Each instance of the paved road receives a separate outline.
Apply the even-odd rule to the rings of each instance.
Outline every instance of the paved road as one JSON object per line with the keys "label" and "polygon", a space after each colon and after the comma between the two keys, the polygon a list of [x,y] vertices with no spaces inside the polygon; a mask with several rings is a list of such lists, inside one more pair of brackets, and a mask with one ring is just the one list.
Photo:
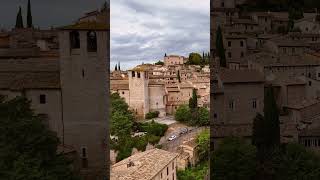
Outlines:
{"label": "paved road", "polygon": [[171,141],[169,141],[167,140],[170,136],[169,134],[166,138],[166,135],[165,138],[166,140],[161,142],[159,143],[162,145],[162,149],[172,152],[176,152],[178,147],[183,144],[184,141],[187,141],[193,139],[191,138],[196,138],[198,134],[199,134],[204,130],[207,128],[203,127],[197,128],[193,127],[189,127],[189,129],[193,129],[192,130],[185,134],[179,136],[175,139]]}

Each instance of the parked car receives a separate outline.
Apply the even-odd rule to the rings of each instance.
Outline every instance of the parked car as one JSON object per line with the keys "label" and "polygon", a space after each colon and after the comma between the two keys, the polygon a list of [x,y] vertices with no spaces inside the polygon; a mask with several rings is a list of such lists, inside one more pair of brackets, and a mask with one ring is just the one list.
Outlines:
{"label": "parked car", "polygon": [[188,128],[180,128],[180,132],[179,133],[180,135],[184,134],[188,132]]}
{"label": "parked car", "polygon": [[177,138],[177,136],[175,135],[173,135],[169,137],[168,140],[169,141],[171,141]]}

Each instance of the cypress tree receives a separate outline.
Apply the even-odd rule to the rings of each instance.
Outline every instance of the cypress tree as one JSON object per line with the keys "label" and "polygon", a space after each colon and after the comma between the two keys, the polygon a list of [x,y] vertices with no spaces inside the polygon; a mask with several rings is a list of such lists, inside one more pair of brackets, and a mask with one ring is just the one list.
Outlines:
{"label": "cypress tree", "polygon": [[274,94],[272,86],[268,86],[266,90],[264,100],[265,101],[264,106],[264,116],[265,120],[266,128],[268,128],[268,132],[267,130],[268,135],[266,134],[267,143],[270,147],[274,147],[279,146],[280,142],[280,129],[279,112],[277,108],[277,105],[274,96]]}
{"label": "cypress tree", "polygon": [[120,71],[121,70],[120,66],[120,62],[118,62],[118,70]]}
{"label": "cypress tree", "polygon": [[196,89],[193,89],[192,96],[189,100],[189,107],[192,111],[196,109],[197,109],[198,106],[197,101],[197,93]]}
{"label": "cypress tree", "polygon": [[118,70],[117,65],[116,63],[115,67],[115,71],[117,71]]}
{"label": "cypress tree", "polygon": [[177,77],[180,84],[181,82],[180,71],[178,69]]}
{"label": "cypress tree", "polygon": [[167,57],[167,54],[165,52],[165,57]]}
{"label": "cypress tree", "polygon": [[220,60],[220,65],[221,67],[225,67],[227,66],[226,63],[225,51],[223,43],[222,31],[220,26],[219,25],[217,30],[216,37],[216,41],[217,55],[219,56]]}
{"label": "cypress tree", "polygon": [[28,0],[28,5],[27,20],[27,26],[28,28],[32,28],[33,27],[32,16],[31,9],[31,5],[30,0]]}
{"label": "cypress tree", "polygon": [[22,15],[22,11],[20,5],[19,7],[19,11],[17,15],[15,28],[24,28]]}

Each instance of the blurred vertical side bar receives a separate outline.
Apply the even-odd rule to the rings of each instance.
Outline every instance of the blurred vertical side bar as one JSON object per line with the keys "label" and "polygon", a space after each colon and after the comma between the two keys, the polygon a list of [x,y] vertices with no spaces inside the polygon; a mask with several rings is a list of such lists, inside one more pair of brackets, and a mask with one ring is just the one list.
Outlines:
{"label": "blurred vertical side bar", "polygon": [[73,147],[78,153],[78,163],[81,177],[85,180],[102,180],[109,179],[109,125],[108,121],[109,113],[109,88],[110,38],[110,4],[106,0],[104,4],[99,10],[89,13],[92,14],[81,18],[73,24],[60,28],[59,34],[60,54],[60,75],[63,106],[64,132],[64,143]]}

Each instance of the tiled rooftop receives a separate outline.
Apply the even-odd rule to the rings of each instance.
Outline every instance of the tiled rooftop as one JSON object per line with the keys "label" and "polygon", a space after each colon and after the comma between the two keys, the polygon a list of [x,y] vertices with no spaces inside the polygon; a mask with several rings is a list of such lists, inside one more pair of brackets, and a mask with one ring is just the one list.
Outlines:
{"label": "tiled rooftop", "polygon": [[[178,154],[169,152],[159,149],[151,149],[153,150],[148,150],[141,153],[138,153],[131,156],[113,165],[111,171],[111,180],[147,180],[151,179],[156,175],[163,169],[173,160],[178,156]],[[130,162],[134,165],[129,167],[127,166]]]}

